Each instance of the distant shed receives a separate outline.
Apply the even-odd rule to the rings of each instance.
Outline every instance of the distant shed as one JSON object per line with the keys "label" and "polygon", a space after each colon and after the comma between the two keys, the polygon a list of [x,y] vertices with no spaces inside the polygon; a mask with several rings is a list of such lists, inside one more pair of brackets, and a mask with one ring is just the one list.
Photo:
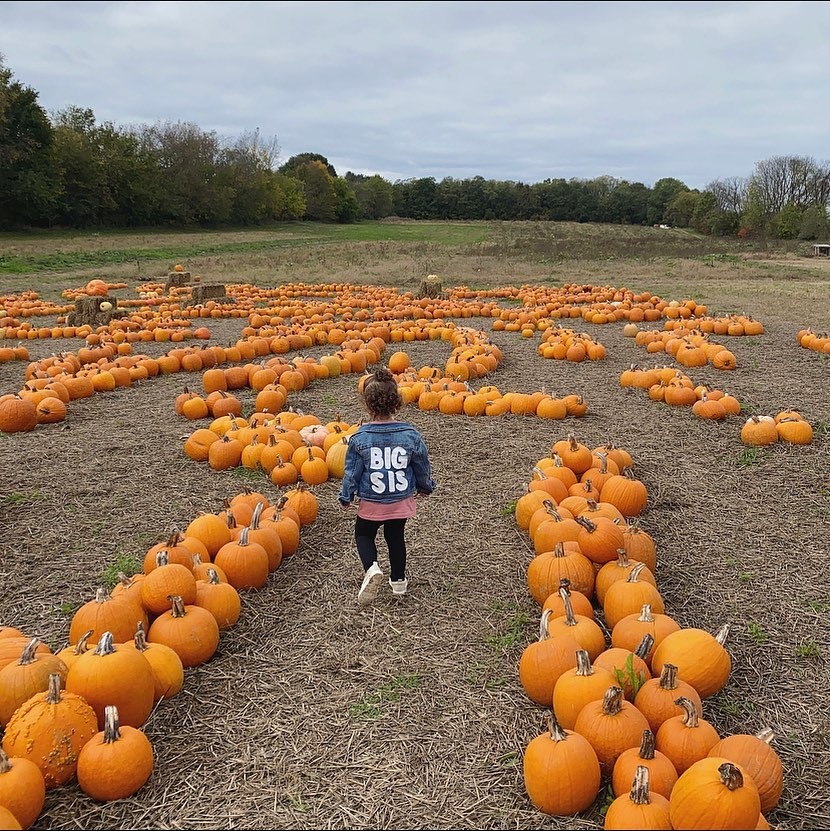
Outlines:
{"label": "distant shed", "polygon": [[814,244],[812,247],[813,252],[813,256],[826,256],[830,257],[830,244]]}

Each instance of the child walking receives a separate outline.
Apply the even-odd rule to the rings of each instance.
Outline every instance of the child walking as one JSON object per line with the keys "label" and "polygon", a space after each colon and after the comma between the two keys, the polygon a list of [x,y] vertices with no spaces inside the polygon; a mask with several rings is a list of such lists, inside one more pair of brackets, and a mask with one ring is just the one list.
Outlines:
{"label": "child walking", "polygon": [[435,488],[427,449],[421,434],[410,424],[396,420],[395,415],[403,403],[394,377],[388,368],[382,366],[365,378],[362,390],[363,402],[371,420],[361,426],[349,439],[339,500],[342,509],[349,509],[356,496],[358,501],[354,533],[358,551],[364,570],[364,577],[358,596],[361,605],[376,599],[384,574],[377,561],[377,533],[382,526],[390,561],[389,583],[394,596],[407,593],[405,527],[406,520],[416,515],[416,495],[429,495]]}

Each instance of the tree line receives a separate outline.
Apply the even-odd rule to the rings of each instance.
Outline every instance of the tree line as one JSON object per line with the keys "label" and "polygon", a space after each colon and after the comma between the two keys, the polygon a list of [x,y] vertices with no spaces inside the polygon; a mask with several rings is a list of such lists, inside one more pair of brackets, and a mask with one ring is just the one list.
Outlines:
{"label": "tree line", "polygon": [[279,164],[279,145],[255,131],[227,140],[186,121],[133,126],[98,124],[92,110],[72,105],[50,116],[38,102],[38,92],[16,80],[0,53],[0,229],[45,228],[97,228],[253,226],[277,222],[308,220],[345,223],[395,216],[423,220],[542,220],[684,227],[711,235],[813,240],[829,236],[830,164],[806,157],[778,156],[756,163],[750,176],[713,181],[702,190],[690,188],[676,178],[661,178],[652,186],[605,176],[589,179],[549,179],[536,183],[488,180],[480,176],[464,179],[424,177],[390,182],[378,175],[339,174],[322,154],[302,153]]}

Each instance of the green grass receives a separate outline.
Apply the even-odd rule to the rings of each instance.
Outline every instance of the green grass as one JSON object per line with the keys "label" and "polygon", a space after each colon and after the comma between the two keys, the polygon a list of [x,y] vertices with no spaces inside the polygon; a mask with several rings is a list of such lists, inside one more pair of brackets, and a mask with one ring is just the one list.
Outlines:
{"label": "green grass", "polygon": [[797,658],[809,660],[817,660],[823,658],[823,651],[820,645],[812,638],[806,638],[797,645],[795,649],[795,654]]}
{"label": "green grass", "polygon": [[[332,225],[317,223],[289,223],[256,230],[245,229],[239,232],[253,238],[242,241],[220,241],[221,231],[215,232],[216,242],[201,241],[207,232],[199,232],[200,242],[192,241],[193,233],[147,231],[154,240],[162,239],[166,244],[143,247],[128,244],[140,237],[134,233],[128,235],[124,232],[103,232],[95,238],[110,244],[102,249],[92,245],[76,250],[59,250],[52,253],[8,253],[0,256],[0,274],[25,274],[110,266],[135,263],[164,263],[167,271],[175,263],[198,258],[261,254],[287,249],[347,242],[425,242],[449,246],[472,245],[486,241],[488,234],[487,226],[437,223],[386,224],[373,221],[352,225]],[[90,238],[90,233],[38,235],[37,240],[44,242],[76,241]],[[20,236],[0,235],[0,245],[7,251]]]}
{"label": "green grass", "polygon": [[136,556],[120,553],[115,556],[115,559],[102,570],[99,576],[99,582],[110,592],[119,581],[119,572],[131,576],[143,570],[143,561]]}
{"label": "green grass", "polygon": [[3,496],[3,502],[8,505],[18,505],[36,501],[42,498],[42,493],[38,490],[34,490],[32,491],[17,491],[8,493]]}
{"label": "green grass", "polygon": [[493,633],[485,636],[484,642],[493,649],[499,651],[508,650],[517,646],[525,646],[528,640],[527,629],[530,622],[530,617],[527,613],[519,609],[515,603],[511,602],[504,603],[500,601],[492,601],[491,606],[498,612],[507,612],[506,616],[497,630]]}
{"label": "green grass", "polygon": [[516,508],[517,500],[512,500],[502,507],[499,512],[499,516],[506,517],[515,516],[515,512]]}
{"label": "green grass", "polygon": [[804,603],[808,609],[819,614],[825,614],[830,613],[830,601],[816,600],[805,600]]}
{"label": "green grass", "polygon": [[770,641],[770,635],[763,629],[762,625],[754,621],[748,621],[746,626],[748,635],[758,645],[764,645]]}
{"label": "green grass", "polygon": [[745,447],[740,450],[736,458],[736,465],[739,467],[744,468],[759,464],[763,459],[763,455],[761,449],[758,447],[753,446],[749,447]]}
{"label": "green grass", "polygon": [[362,700],[349,706],[348,711],[350,718],[357,721],[372,721],[377,720],[383,716],[386,705],[401,700],[402,692],[419,688],[423,682],[423,678],[417,674],[408,674],[395,677],[373,691],[365,695]]}

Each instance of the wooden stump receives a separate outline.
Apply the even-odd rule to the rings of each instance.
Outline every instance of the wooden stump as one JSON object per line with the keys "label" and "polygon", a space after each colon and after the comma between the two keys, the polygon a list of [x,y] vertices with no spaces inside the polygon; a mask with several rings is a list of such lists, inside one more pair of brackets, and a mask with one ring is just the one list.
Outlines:
{"label": "wooden stump", "polygon": [[431,274],[426,277],[421,281],[418,293],[418,298],[438,298],[443,297],[443,292],[442,281],[437,275]]}
{"label": "wooden stump", "polygon": [[[124,317],[127,312],[117,308],[118,299],[113,296],[107,295],[103,296],[85,296],[77,298],[75,302],[75,310],[67,314],[67,326],[79,326],[88,325],[93,328],[106,325],[113,319]],[[105,308],[100,308],[105,304]]]}

